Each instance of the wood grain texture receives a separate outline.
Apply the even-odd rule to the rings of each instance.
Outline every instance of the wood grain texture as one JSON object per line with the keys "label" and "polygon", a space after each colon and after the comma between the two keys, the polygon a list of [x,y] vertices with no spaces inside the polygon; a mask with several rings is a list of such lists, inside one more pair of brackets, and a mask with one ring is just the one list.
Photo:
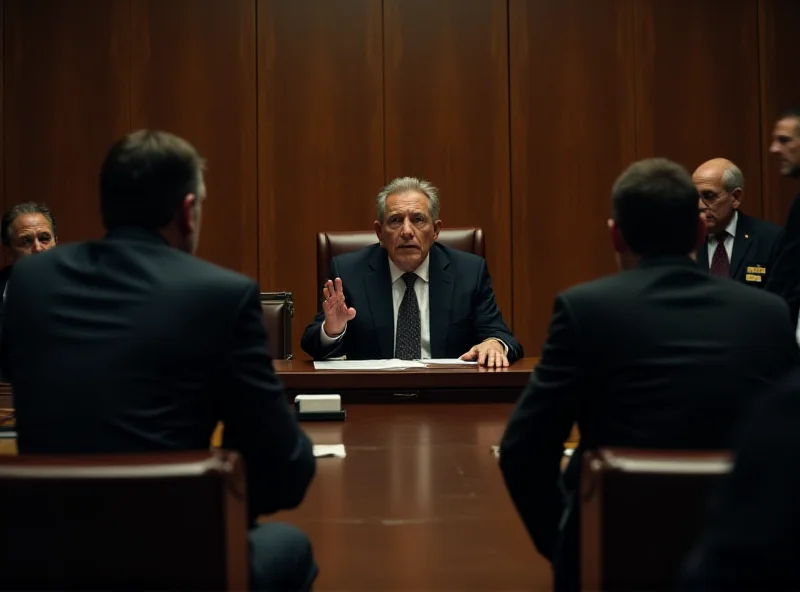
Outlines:
{"label": "wood grain texture", "polygon": [[255,3],[251,0],[131,0],[133,36],[130,71],[132,82],[131,94],[132,128],[157,128],[174,133],[190,141],[207,160],[206,180],[208,197],[204,205],[202,230],[198,255],[213,262],[256,278],[258,271],[257,188]]}
{"label": "wood grain texture", "polygon": [[59,241],[63,243],[102,236],[97,179],[102,160],[113,141],[128,131],[130,122],[129,99],[129,0],[5,0],[3,109],[5,160],[5,207],[31,200],[44,202],[51,208],[57,220]]}
{"label": "wood grain texture", "polygon": [[381,4],[372,0],[292,0],[258,0],[258,110],[260,281],[263,290],[293,291],[296,309],[293,325],[293,349],[298,357],[307,357],[298,346],[304,327],[313,319],[322,290],[316,283],[316,234],[321,231],[370,229],[375,218],[374,198],[383,183],[383,117]]}
{"label": "wood grain texture", "polygon": [[764,216],[777,223],[783,224],[792,201],[799,189],[797,182],[781,176],[776,158],[769,153],[773,128],[780,113],[789,108],[800,108],[800,78],[797,74],[797,32],[800,21],[800,3],[795,0],[758,0],[759,14],[760,87],[761,93],[761,152],[763,176]]}
{"label": "wood grain texture", "polygon": [[511,126],[514,313],[516,336],[524,343],[526,356],[538,356],[548,328],[555,293],[580,282],[593,279],[615,270],[606,222],[611,213],[610,191],[615,178],[635,157],[635,99],[633,81],[633,38],[631,0],[598,1],[594,0],[510,0]]}
{"label": "wood grain texture", "polygon": [[704,161],[717,157],[728,158],[738,165],[747,180],[742,210],[757,217],[762,216],[760,116],[758,91],[759,72],[757,0],[731,0],[723,4],[714,0],[637,0],[634,4],[636,28],[636,66],[639,157],[662,156],[678,161],[691,172]]}
{"label": "wood grain texture", "polygon": [[506,322],[513,326],[511,302],[511,273],[507,1],[501,0],[384,0],[385,51],[384,58],[386,180],[405,175],[426,178],[440,189],[441,217],[446,227],[478,226],[483,228],[486,238],[486,256],[499,306]]}

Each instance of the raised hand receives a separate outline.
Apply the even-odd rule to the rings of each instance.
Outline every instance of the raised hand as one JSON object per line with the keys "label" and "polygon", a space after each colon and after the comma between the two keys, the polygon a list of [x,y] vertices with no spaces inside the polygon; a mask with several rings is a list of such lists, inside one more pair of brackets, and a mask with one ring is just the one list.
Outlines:
{"label": "raised hand", "polygon": [[356,311],[353,307],[348,307],[346,303],[341,279],[337,277],[334,281],[328,280],[323,288],[323,310],[325,317],[324,326],[324,330],[327,335],[334,338],[343,332],[348,321],[352,320],[356,316]]}

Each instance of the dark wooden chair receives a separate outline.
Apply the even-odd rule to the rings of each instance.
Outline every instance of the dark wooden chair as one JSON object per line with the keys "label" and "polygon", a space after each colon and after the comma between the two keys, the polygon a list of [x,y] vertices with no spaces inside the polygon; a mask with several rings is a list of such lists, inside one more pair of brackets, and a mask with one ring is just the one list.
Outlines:
{"label": "dark wooden chair", "polygon": [[294,307],[293,296],[291,292],[262,292],[260,297],[265,326],[268,336],[270,356],[274,359],[281,359],[288,360],[292,359],[292,320],[294,313]]}
{"label": "dark wooden chair", "polygon": [[0,457],[0,530],[3,542],[0,552],[0,581],[5,589],[31,589],[248,590],[249,581],[249,553],[247,535],[246,492],[242,463],[236,453],[221,451],[49,457],[31,455]]}
{"label": "dark wooden chair", "polygon": [[[378,242],[374,231],[340,231],[338,232],[320,232],[317,237],[317,267],[318,287],[319,291],[328,279],[331,262],[334,256],[357,250]],[[484,235],[481,228],[451,228],[442,230],[439,234],[437,241],[448,247],[468,252],[484,257],[485,255]]]}
{"label": "dark wooden chair", "polygon": [[731,467],[731,454],[724,452],[610,449],[584,453],[581,481],[581,543],[581,584],[583,589],[596,591],[647,590],[672,590],[680,567],[703,528],[711,494]]}

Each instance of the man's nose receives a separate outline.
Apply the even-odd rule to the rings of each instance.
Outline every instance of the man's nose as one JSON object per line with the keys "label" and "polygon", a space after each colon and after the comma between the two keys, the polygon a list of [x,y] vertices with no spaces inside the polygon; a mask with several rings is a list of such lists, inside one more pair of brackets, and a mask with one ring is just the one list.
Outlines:
{"label": "man's nose", "polygon": [[32,252],[41,252],[45,250],[45,248],[44,244],[37,239],[38,240],[34,240],[32,248]]}
{"label": "man's nose", "polygon": [[771,145],[769,149],[769,153],[775,154],[779,152],[779,150],[778,143],[774,141]]}
{"label": "man's nose", "polygon": [[406,219],[403,224],[402,231],[403,236],[407,237],[414,234],[413,233],[412,225],[410,221],[411,220]]}

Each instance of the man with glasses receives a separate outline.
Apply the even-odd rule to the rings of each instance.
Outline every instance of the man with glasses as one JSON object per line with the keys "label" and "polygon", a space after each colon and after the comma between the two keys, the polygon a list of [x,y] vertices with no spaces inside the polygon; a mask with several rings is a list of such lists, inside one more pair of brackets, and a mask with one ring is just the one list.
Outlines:
{"label": "man with glasses", "polygon": [[739,209],[744,196],[744,178],[740,169],[728,159],[716,158],[703,163],[695,171],[692,178],[699,195],[699,207],[706,224],[707,238],[697,251],[697,263],[712,275],[731,278],[755,287],[764,287],[773,262],[777,243],[782,231],[781,226],[743,214]]}

